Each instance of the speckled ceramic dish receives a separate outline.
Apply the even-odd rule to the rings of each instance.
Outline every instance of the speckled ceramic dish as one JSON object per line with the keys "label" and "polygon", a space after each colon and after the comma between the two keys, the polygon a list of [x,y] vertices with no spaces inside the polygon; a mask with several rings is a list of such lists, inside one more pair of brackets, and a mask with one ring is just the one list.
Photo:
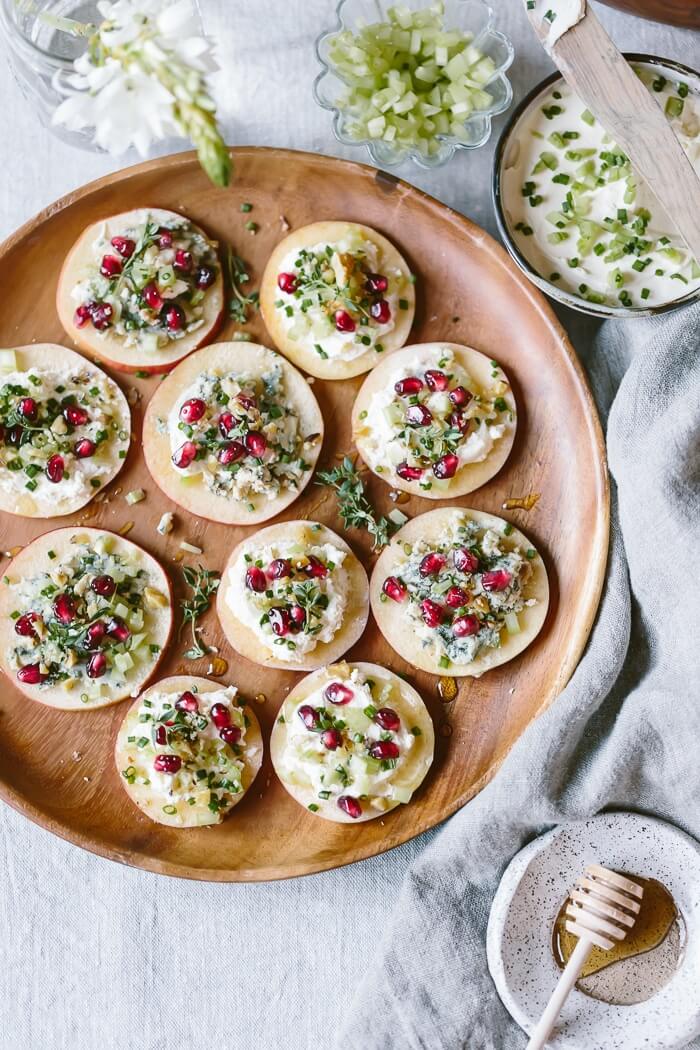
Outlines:
{"label": "speckled ceramic dish", "polygon": [[[700,1030],[700,844],[676,828],[659,820],[630,813],[612,813],[557,828],[531,843],[517,855],[506,869],[493,903],[488,926],[487,949],[489,968],[501,999],[517,1023],[529,1033],[545,1008],[560,973],[551,950],[553,925],[559,909],[575,879],[589,862],[598,862],[610,868],[659,880],[671,893],[680,912],[685,944],[672,977],[651,998],[633,1005],[611,1005],[574,989],[547,1044],[553,1050],[681,1050]],[[660,965],[654,950],[638,959],[652,966]],[[630,970],[628,981],[637,979]]]}

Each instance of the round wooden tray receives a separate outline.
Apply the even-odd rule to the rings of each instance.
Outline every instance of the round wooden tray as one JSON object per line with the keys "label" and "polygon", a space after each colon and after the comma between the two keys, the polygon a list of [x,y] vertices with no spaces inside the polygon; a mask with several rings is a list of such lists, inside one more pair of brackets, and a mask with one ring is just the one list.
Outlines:
{"label": "round wooden tray", "polygon": [[[56,280],[65,252],[86,225],[112,213],[150,205],[182,211],[250,263],[251,289],[257,288],[265,261],[285,230],[321,219],[345,219],[375,226],[398,246],[418,277],[413,343],[441,339],[466,343],[494,356],[511,377],[519,408],[518,436],[508,464],[492,482],[458,503],[505,516],[530,536],[545,558],[553,593],[545,629],[524,655],[478,680],[462,679],[454,703],[443,705],[437,694],[437,679],[410,667],[387,646],[372,621],[348,657],[377,662],[405,675],[424,697],[435,722],[438,743],[433,768],[411,804],[356,827],[319,821],[293,801],[276,779],[267,756],[251,792],[224,823],[213,828],[174,830],[152,823],[135,808],[122,789],[113,758],[114,737],[127,705],[77,713],[61,712],[28,701],[6,680],[0,695],[0,796],[26,816],[66,839],[103,856],[160,873],[214,881],[268,880],[311,873],[372,856],[410,839],[446,818],[486,785],[526,726],[554,700],[572,673],[589,634],[600,596],[608,546],[609,498],[603,441],[596,411],[580,365],[562,329],[540,293],[530,285],[499,246],[474,224],[406,183],[362,165],[304,153],[246,147],[234,151],[235,177],[230,190],[212,188],[191,153],[160,159],[105,177],[58,201],[19,230],[0,249],[4,288],[0,345],[7,347],[38,341],[68,342],[54,308]],[[52,528],[77,522],[116,530],[133,521],[129,536],[159,558],[172,577],[177,597],[184,595],[177,549],[182,538],[203,547],[204,555],[187,560],[220,570],[232,548],[248,530],[177,515],[177,529],[165,538],[154,527],[168,504],[147,473],[139,442],[144,406],[160,380],[115,376],[124,389],[135,387],[142,397],[132,410],[135,439],[123,472],[109,488],[112,498],[73,516],[48,522],[1,516],[0,547],[5,552]],[[235,683],[248,698],[262,691],[267,699],[257,707],[267,745],[276,710],[300,675],[253,665],[230,650],[212,610],[204,621],[205,637],[230,663],[221,680]],[[313,382],[327,426],[319,467],[325,468],[350,451],[350,408],[363,377],[341,382]],[[280,518],[316,518],[342,533],[333,492],[313,484]],[[208,661],[186,662],[181,655],[189,640],[173,643],[160,674],[206,673]],[[532,511],[501,511],[504,499],[535,492],[542,495]],[[351,530],[345,535],[369,570],[374,560],[366,534]],[[368,487],[377,508],[390,510],[389,487],[372,477]],[[435,507],[435,503],[417,497],[401,507],[411,516]],[[148,491],[147,499],[132,509],[123,494],[139,486]],[[270,342],[258,315],[248,327],[258,342]],[[256,236],[244,229],[251,218],[261,226]],[[239,209],[246,200],[255,206],[250,216]],[[234,326],[228,322],[219,338],[229,338]]]}

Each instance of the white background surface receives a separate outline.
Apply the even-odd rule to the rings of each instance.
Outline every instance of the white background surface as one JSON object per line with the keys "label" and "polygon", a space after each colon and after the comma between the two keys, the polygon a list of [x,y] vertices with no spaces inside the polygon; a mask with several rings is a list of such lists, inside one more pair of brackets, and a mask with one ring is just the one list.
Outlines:
{"label": "white background surface", "polygon": [[[421,839],[383,857],[346,869],[285,884],[258,886],[211,886],[174,880],[120,867],[69,846],[2,807],[0,816],[0,998],[1,1005],[0,1050],[318,1050],[330,1046],[337,1023],[360,975],[369,969],[404,871],[421,847]],[[214,87],[230,143],[280,145],[366,160],[363,151],[340,148],[332,135],[329,114],[315,106],[309,89],[317,69],[312,43],[319,30],[333,22],[333,0],[200,0],[207,30],[220,41],[221,71]],[[0,63],[0,236],[4,236],[45,205],[76,186],[133,161],[131,157],[118,160],[74,150],[48,134],[20,95],[5,60]],[[412,168],[400,173],[494,232],[490,201],[490,169],[494,139],[505,120],[500,117],[491,144],[475,154],[459,153],[445,169],[431,173]],[[600,10],[621,49],[652,53],[700,65],[698,36]],[[529,31],[520,0],[493,0],[500,27],[516,44],[517,56],[511,74],[517,100],[552,68]],[[582,351],[585,329],[568,314],[565,321]]]}

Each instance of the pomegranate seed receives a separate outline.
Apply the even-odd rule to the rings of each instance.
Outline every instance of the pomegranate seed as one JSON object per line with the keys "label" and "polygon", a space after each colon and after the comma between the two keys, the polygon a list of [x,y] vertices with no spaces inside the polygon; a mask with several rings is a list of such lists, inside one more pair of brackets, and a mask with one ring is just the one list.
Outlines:
{"label": "pomegranate seed", "polygon": [[237,402],[244,408],[246,412],[257,408],[257,401],[254,396],[241,393],[239,393],[236,398]]}
{"label": "pomegranate seed", "polygon": [[113,617],[107,625],[107,632],[109,636],[119,643],[125,643],[131,637],[131,632],[127,625],[118,617]]}
{"label": "pomegranate seed", "polygon": [[244,438],[244,444],[247,451],[252,455],[259,458],[263,456],[267,448],[267,441],[265,437],[262,433],[255,431],[249,431]]}
{"label": "pomegranate seed", "polygon": [[24,684],[34,685],[41,684],[48,676],[40,671],[40,664],[30,664],[20,668],[17,672],[17,679]]}
{"label": "pomegranate seed", "polygon": [[425,381],[431,391],[438,392],[444,391],[447,387],[449,381],[447,376],[443,371],[431,369],[425,372]]}
{"label": "pomegranate seed", "polygon": [[282,558],[277,558],[270,563],[266,571],[269,578],[274,579],[279,579],[288,577],[292,575],[291,563],[288,559]]}
{"label": "pomegranate seed", "polygon": [[87,438],[83,438],[76,442],[73,450],[75,455],[79,458],[90,458],[95,454],[97,446],[95,442]]}
{"label": "pomegranate seed", "polygon": [[207,289],[214,283],[216,276],[215,270],[211,267],[202,264],[197,271],[195,279],[195,284],[198,289]]}
{"label": "pomegranate seed", "polygon": [[289,610],[290,619],[292,628],[295,632],[301,630],[306,622],[306,613],[302,606],[296,605],[292,605]]}
{"label": "pomegranate seed", "polygon": [[295,274],[287,272],[278,273],[277,283],[280,290],[288,294],[291,294],[295,292],[297,285],[297,279]]}
{"label": "pomegranate seed", "polygon": [[422,617],[427,626],[431,628],[435,628],[439,626],[442,621],[443,615],[443,610],[438,604],[430,599],[424,599],[421,603],[421,609]]}
{"label": "pomegranate seed", "polygon": [[106,634],[106,625],[104,621],[96,621],[87,628],[85,643],[86,648],[90,650],[98,648],[102,642]]}
{"label": "pomegranate seed", "polygon": [[237,461],[245,455],[245,447],[238,441],[233,441],[221,447],[217,455],[217,459],[222,465],[226,466]]}
{"label": "pomegranate seed", "polygon": [[396,467],[396,474],[404,480],[411,481],[419,480],[422,476],[423,470],[418,467],[409,466],[406,462],[402,462]]}
{"label": "pomegranate seed", "polygon": [[398,759],[400,752],[398,745],[392,741],[378,741],[370,745],[369,750],[370,757],[380,760],[385,760]]}
{"label": "pomegranate seed", "polygon": [[54,483],[59,483],[63,477],[65,468],[65,464],[62,456],[56,453],[48,459],[45,470],[47,476],[50,481]]}
{"label": "pomegranate seed", "polygon": [[391,599],[397,603],[405,600],[408,592],[406,586],[396,577],[390,576],[385,579],[381,590]]}
{"label": "pomegranate seed", "polygon": [[107,658],[103,651],[97,651],[90,659],[87,665],[86,672],[88,677],[92,679],[101,677],[106,673],[107,667]]}
{"label": "pomegranate seed", "polygon": [[191,713],[196,713],[199,709],[199,704],[194,694],[189,691],[184,691],[175,703],[175,708],[178,710],[185,711]]}
{"label": "pomegranate seed", "polygon": [[5,436],[6,443],[12,446],[18,447],[21,443],[24,432],[24,428],[18,425],[7,429]]}
{"label": "pomegranate seed", "polygon": [[70,404],[63,407],[63,416],[66,422],[72,426],[81,426],[86,424],[89,420],[89,415],[86,409],[78,405]]}
{"label": "pomegranate seed", "polygon": [[135,243],[132,239],[120,236],[116,236],[111,239],[111,244],[122,258],[127,259],[131,257],[135,249]]}
{"label": "pomegranate seed", "polygon": [[102,257],[100,268],[100,273],[107,278],[113,278],[121,273],[123,267],[122,260],[117,256],[108,254]]}
{"label": "pomegranate seed", "polygon": [[305,575],[315,578],[325,578],[329,573],[328,567],[321,562],[317,557],[310,555],[306,564],[303,569]]}
{"label": "pomegranate seed", "polygon": [[19,617],[15,622],[14,629],[17,634],[23,637],[38,637],[33,625],[39,618],[38,614],[31,611]]}
{"label": "pomegranate seed", "polygon": [[298,714],[306,728],[310,730],[313,730],[317,728],[319,724],[319,713],[310,705],[306,704],[299,707]]}
{"label": "pomegranate seed", "polygon": [[478,557],[466,548],[459,548],[454,551],[453,556],[454,564],[457,570],[466,574],[473,574],[479,569],[479,562]]}
{"label": "pomegranate seed", "polygon": [[227,437],[236,424],[235,416],[230,412],[224,412],[219,416],[218,426],[222,436]]}
{"label": "pomegranate seed", "polygon": [[337,729],[332,728],[324,731],[321,735],[321,740],[326,749],[333,751],[337,749],[342,743],[342,735]]}
{"label": "pomegranate seed", "polygon": [[452,624],[453,633],[458,637],[465,637],[477,634],[480,628],[479,622],[476,616],[470,615],[466,615],[455,618]]}
{"label": "pomegranate seed", "polygon": [[388,288],[388,278],[381,274],[375,273],[371,273],[367,275],[366,285],[365,286],[367,290],[373,293],[384,293]]}
{"label": "pomegranate seed", "polygon": [[469,600],[469,595],[461,588],[453,585],[447,592],[445,596],[445,601],[448,606],[456,608],[466,605]]}
{"label": "pomegranate seed", "polygon": [[482,584],[485,590],[495,592],[499,592],[505,590],[510,584],[512,580],[512,574],[506,570],[495,570],[486,572],[482,576]]}
{"label": "pomegranate seed", "polygon": [[154,282],[149,282],[142,290],[142,298],[148,307],[155,312],[161,311],[163,304],[163,300]]}
{"label": "pomegranate seed", "polygon": [[160,725],[156,728],[155,737],[155,741],[157,745],[161,746],[165,746],[167,743],[167,730],[164,725]]}
{"label": "pomegranate seed", "polygon": [[181,469],[188,467],[195,460],[197,453],[197,448],[194,442],[190,441],[186,441],[176,450],[172,457],[172,461],[175,466]]}
{"label": "pomegranate seed", "polygon": [[179,416],[182,421],[188,424],[192,424],[198,422],[205,415],[206,409],[206,404],[204,400],[197,398],[191,398],[184,402],[180,409]]}
{"label": "pomegranate seed", "polygon": [[340,309],[335,312],[334,318],[336,329],[342,332],[351,333],[355,331],[357,326],[355,321],[351,315],[345,310]]}
{"label": "pomegranate seed", "polygon": [[383,299],[373,302],[370,308],[370,313],[373,319],[379,324],[387,324],[391,318],[391,311],[389,303]]}
{"label": "pomegranate seed", "polygon": [[221,703],[217,703],[211,706],[210,716],[216,728],[221,729],[229,725],[231,721],[231,716],[227,707]]}
{"label": "pomegranate seed", "polygon": [[57,619],[64,624],[69,624],[76,618],[77,612],[77,603],[73,597],[65,593],[58,595],[53,604],[53,612]]}
{"label": "pomegranate seed", "polygon": [[397,713],[394,709],[387,707],[378,709],[374,717],[374,722],[379,725],[382,729],[389,731],[397,731],[400,727],[400,719]]}
{"label": "pomegranate seed", "polygon": [[290,630],[290,618],[289,613],[286,609],[279,607],[271,607],[268,612],[269,621],[274,634],[280,637],[284,637]]}
{"label": "pomegranate seed", "polygon": [[172,247],[173,239],[172,232],[165,227],[161,227],[158,231],[157,240],[158,249],[164,250]]}
{"label": "pomegranate seed", "polygon": [[414,376],[410,376],[398,381],[394,385],[394,389],[397,394],[401,396],[410,396],[418,394],[423,387],[423,381],[418,377]]}
{"label": "pomegranate seed", "polygon": [[73,321],[75,326],[79,328],[83,328],[90,322],[92,311],[89,304],[85,303],[78,306],[74,312]]}
{"label": "pomegranate seed", "polygon": [[187,273],[192,269],[192,256],[190,252],[182,249],[176,249],[175,256],[173,264],[174,268],[182,272]]}
{"label": "pomegranate seed", "polygon": [[433,474],[439,479],[448,479],[454,477],[459,465],[459,460],[457,454],[447,453],[433,465]]}
{"label": "pomegranate seed", "polygon": [[449,415],[448,420],[449,426],[458,430],[465,435],[470,428],[471,420],[464,416],[464,414],[458,411],[454,411]]}
{"label": "pomegranate seed", "polygon": [[438,552],[430,552],[423,557],[420,564],[419,571],[421,576],[436,575],[440,573],[445,566],[446,562],[446,556]]}
{"label": "pomegranate seed", "polygon": [[97,330],[104,330],[110,326],[113,314],[113,309],[111,305],[105,302],[95,304],[91,312],[91,316],[93,325]]}
{"label": "pomegranate seed", "polygon": [[349,703],[353,699],[354,693],[350,687],[340,682],[331,682],[324,690],[323,695],[325,700],[338,706],[343,706]]}
{"label": "pomegranate seed", "polygon": [[456,407],[463,407],[471,401],[472,397],[472,393],[462,386],[456,386],[449,394],[449,398]]}
{"label": "pomegranate seed", "polygon": [[251,566],[246,570],[245,581],[246,587],[251,590],[259,593],[265,591],[267,586],[267,580],[265,574],[262,569],[256,566]]}
{"label": "pomegranate seed", "polygon": [[114,593],[116,589],[116,584],[112,576],[106,574],[95,577],[91,582],[91,589],[100,596],[107,597],[111,597]]}
{"label": "pomegranate seed", "polygon": [[226,726],[220,730],[219,735],[224,742],[230,746],[235,746],[240,741],[242,733],[241,729],[235,726]]}
{"label": "pomegranate seed", "polygon": [[38,408],[36,401],[30,397],[26,397],[21,399],[18,405],[18,413],[24,418],[30,421],[36,419]]}
{"label": "pomegranate seed", "polygon": [[164,306],[161,312],[162,319],[165,321],[166,326],[169,331],[178,331],[182,330],[186,322],[186,317],[183,309],[177,304],[172,304]]}
{"label": "pomegranate seed", "polygon": [[409,405],[406,411],[406,419],[408,424],[421,427],[430,425],[432,421],[432,415],[428,408],[420,404]]}
{"label": "pomegranate seed", "polygon": [[154,764],[154,770],[158,772],[170,774],[176,774],[181,768],[182,764],[182,760],[179,756],[172,754],[160,754],[155,757]]}
{"label": "pomegranate seed", "polygon": [[358,819],[362,814],[362,808],[360,803],[355,797],[345,795],[338,797],[337,802],[338,807],[349,816],[354,819]]}

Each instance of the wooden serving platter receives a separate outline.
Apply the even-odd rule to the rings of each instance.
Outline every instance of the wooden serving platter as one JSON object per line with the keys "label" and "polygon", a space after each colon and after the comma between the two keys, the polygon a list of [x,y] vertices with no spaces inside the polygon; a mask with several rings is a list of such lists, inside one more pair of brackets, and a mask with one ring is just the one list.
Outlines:
{"label": "wooden serving platter", "polygon": [[[460,679],[456,699],[445,705],[437,694],[438,679],[413,669],[388,647],[372,621],[348,657],[379,663],[406,676],[424,697],[435,723],[438,741],[434,766],[411,804],[357,827],[327,823],[300,808],[276,780],[268,756],[250,793],[222,825],[178,831],[153,824],[134,807],[122,789],[113,758],[114,739],[128,703],[96,711],[61,712],[27,700],[5,679],[0,692],[0,796],[24,815],[66,839],[103,856],[160,873],[213,881],[255,881],[302,875],[366,858],[396,846],[442,821],[487,784],[525,727],[557,697],[578,661],[595,616],[605,570],[609,522],[609,495],[602,433],[583,372],[562,328],[542,297],[492,239],[470,221],[407,184],[367,166],[314,155],[274,149],[244,148],[234,151],[235,179],[227,191],[210,186],[191,153],[142,164],[99,180],[58,201],[19,230],[0,249],[4,293],[0,322],[0,346],[9,347],[42,340],[71,344],[60,327],[54,305],[56,281],[65,252],[86,225],[104,216],[136,207],[157,206],[183,212],[250,263],[251,289],[257,288],[266,259],[289,225],[293,228],[324,218],[368,223],[392,239],[417,275],[417,313],[411,342],[442,339],[468,344],[497,358],[511,379],[519,408],[518,433],[511,459],[492,482],[458,503],[505,516],[530,536],[545,559],[553,594],[542,634],[522,656],[478,680]],[[141,398],[132,409],[135,438],[123,473],[107,489],[110,498],[71,517],[43,521],[1,516],[0,548],[6,552],[57,526],[83,523],[116,531],[133,521],[129,537],[157,556],[170,574],[178,597],[183,595],[178,545],[183,538],[203,548],[203,555],[186,560],[220,570],[233,546],[250,530],[191,518],[169,505],[148,475],[139,444],[143,410],[159,381],[114,375],[125,390],[136,389]],[[230,650],[212,610],[203,622],[207,640],[230,664],[221,681],[235,683],[246,697],[265,694],[256,708],[267,745],[276,710],[300,675],[254,665]],[[350,409],[362,377],[341,382],[314,381],[327,429],[320,469],[350,451]],[[316,518],[342,533],[333,492],[312,483],[280,519]],[[206,674],[209,661],[186,662],[181,655],[190,642],[184,637],[172,645],[159,674]],[[374,560],[366,534],[349,529],[344,535],[369,570]],[[536,492],[542,495],[532,510],[502,511],[504,499]],[[369,491],[378,510],[390,510],[389,488],[369,474]],[[155,532],[165,509],[176,510],[177,529],[165,538]],[[410,517],[435,507],[436,503],[415,497],[401,507]],[[145,488],[148,499],[130,508],[123,496],[133,488]],[[247,328],[258,342],[270,342],[258,315]],[[235,327],[228,321],[219,339],[231,337]],[[251,219],[260,225],[254,236],[244,226]],[[254,204],[251,214],[240,213],[242,201]]]}

